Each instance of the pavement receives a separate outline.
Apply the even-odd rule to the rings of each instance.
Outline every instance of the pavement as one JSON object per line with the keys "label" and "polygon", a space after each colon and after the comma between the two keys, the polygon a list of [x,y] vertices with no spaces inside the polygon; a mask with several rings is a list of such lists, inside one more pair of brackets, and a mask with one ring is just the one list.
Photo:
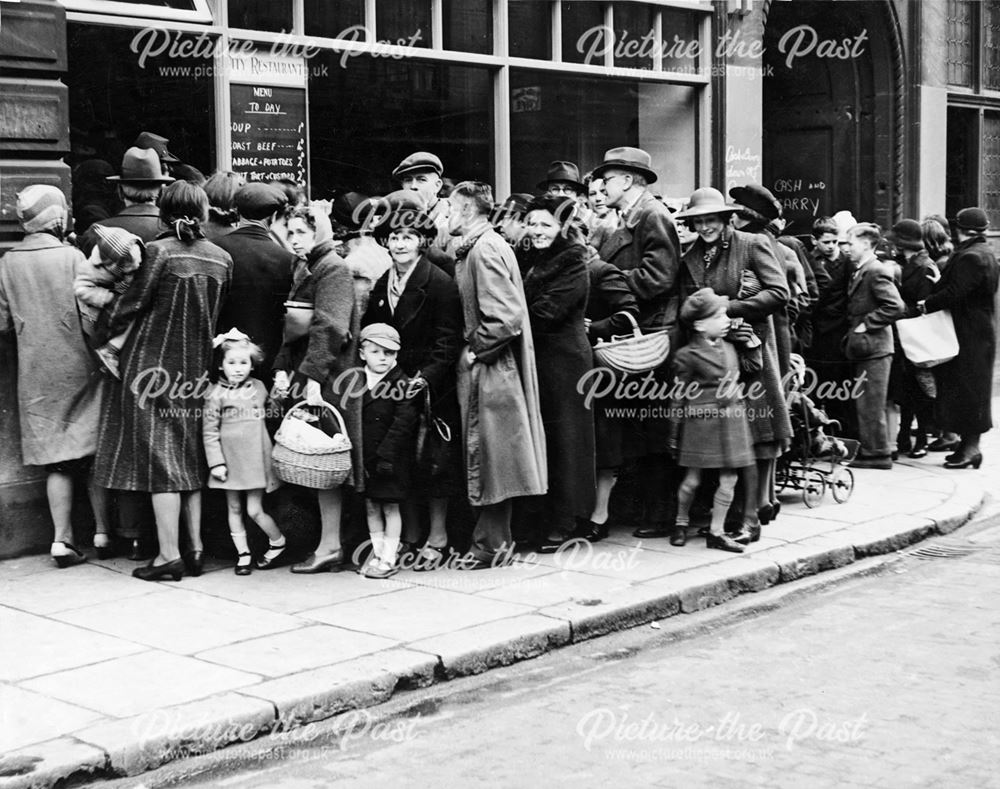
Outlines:
{"label": "pavement", "polygon": [[856,485],[847,503],[836,503],[829,491],[810,509],[799,491],[783,491],[781,517],[764,528],[762,539],[741,556],[707,549],[699,538],[678,549],[664,539],[640,541],[620,529],[597,545],[583,544],[557,555],[522,555],[510,566],[469,572],[447,569],[429,573],[402,572],[388,580],[365,579],[352,572],[303,576],[279,569],[236,578],[229,563],[209,563],[202,577],[150,584],[130,577],[134,563],[116,558],[58,571],[46,555],[0,561],[0,789],[51,786],[63,779],[86,780],[138,774],[175,760],[385,702],[396,693],[528,659],[557,648],[664,618],[696,612],[743,595],[902,549],[928,537],[951,532],[974,516],[995,484],[1000,434],[984,435],[985,466],[981,470],[945,471],[940,453],[898,463],[892,471],[854,470]]}

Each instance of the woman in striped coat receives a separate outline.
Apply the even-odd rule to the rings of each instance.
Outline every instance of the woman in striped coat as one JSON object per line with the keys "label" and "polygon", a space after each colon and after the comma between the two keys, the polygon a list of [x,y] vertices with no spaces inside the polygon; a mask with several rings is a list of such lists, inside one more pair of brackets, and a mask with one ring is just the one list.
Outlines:
{"label": "woman in striped coat", "polygon": [[228,254],[204,238],[200,225],[207,220],[208,200],[203,189],[179,180],[164,190],[160,202],[160,220],[169,229],[146,247],[146,256],[129,290],[112,305],[105,333],[110,338],[132,323],[133,328],[121,353],[122,382],[105,401],[94,478],[107,488],[151,492],[160,552],[149,566],[137,568],[132,575],[145,580],[180,579],[184,568],[179,549],[179,516],[184,508],[190,537],[191,567],[198,573],[202,547],[200,532],[200,491],[208,475],[201,437],[201,402],[209,387],[208,377],[216,319],[231,277],[232,261]]}

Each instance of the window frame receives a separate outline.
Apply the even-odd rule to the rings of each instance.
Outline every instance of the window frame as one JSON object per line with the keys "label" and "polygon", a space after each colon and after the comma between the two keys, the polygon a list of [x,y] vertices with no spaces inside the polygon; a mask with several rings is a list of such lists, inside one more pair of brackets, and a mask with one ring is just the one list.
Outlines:
{"label": "window frame", "polygon": [[99,14],[120,17],[137,17],[145,19],[168,21],[213,23],[212,0],[191,0],[195,8],[191,10],[169,8],[153,4],[118,2],[114,0],[57,0],[61,5],[65,7],[68,13]]}

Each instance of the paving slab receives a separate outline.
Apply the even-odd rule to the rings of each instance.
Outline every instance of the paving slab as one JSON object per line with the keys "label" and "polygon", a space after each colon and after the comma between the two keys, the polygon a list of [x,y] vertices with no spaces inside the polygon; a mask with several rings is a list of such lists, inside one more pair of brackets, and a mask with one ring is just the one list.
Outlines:
{"label": "paving slab", "polygon": [[58,700],[46,695],[10,685],[0,685],[0,754],[4,754],[26,746],[54,739],[102,718],[100,712]]}
{"label": "paving slab", "polygon": [[397,642],[390,639],[327,625],[313,625],[290,631],[248,640],[198,653],[196,658],[228,667],[268,677],[277,677],[340,662],[395,646]]}
{"label": "paving slab", "polygon": [[75,736],[82,742],[99,748],[108,755],[108,767],[117,774],[132,775],[150,770],[168,762],[213,751],[232,743],[249,741],[271,728],[275,721],[275,710],[269,702],[233,693],[220,693],[209,699],[158,709],[122,720],[116,720],[81,729]]}
{"label": "paving slab", "polygon": [[[290,616],[172,586],[166,594],[153,594],[105,603],[54,615],[56,619],[91,630],[178,654],[189,654],[259,636],[297,628],[304,624],[301,620]],[[145,585],[150,582],[128,579],[127,583]],[[236,581],[246,580],[233,576]]]}
{"label": "paving slab", "polygon": [[261,677],[192,658],[161,651],[148,651],[141,654],[107,661],[93,665],[51,674],[21,683],[21,687],[114,717],[126,717],[210,696],[258,682]]}
{"label": "paving slab", "polygon": [[66,623],[0,606],[0,671],[0,681],[16,681],[82,666],[143,651],[145,646],[124,639],[103,635]]}
{"label": "paving slab", "polygon": [[[301,612],[303,616],[345,628],[374,634],[402,642],[410,642],[488,621],[530,612],[530,607],[477,597],[473,595],[424,587],[410,589]],[[470,571],[475,572],[506,572],[505,568],[492,571]]]}
{"label": "paving slab", "polygon": [[112,603],[128,597],[139,597],[166,591],[155,584],[123,584],[120,575],[92,563],[87,563],[55,577],[47,572],[39,572],[32,575],[4,574],[0,581],[0,598],[4,606],[35,614],[45,615],[82,608],[102,603]]}

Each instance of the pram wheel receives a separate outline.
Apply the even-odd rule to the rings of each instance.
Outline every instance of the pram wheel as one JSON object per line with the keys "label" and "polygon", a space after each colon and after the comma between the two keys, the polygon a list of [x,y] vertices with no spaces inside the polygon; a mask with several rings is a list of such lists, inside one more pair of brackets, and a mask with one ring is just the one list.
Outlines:
{"label": "pram wheel", "polygon": [[802,494],[803,500],[808,508],[813,508],[819,505],[825,494],[827,482],[822,472],[814,469],[805,469],[802,480]]}
{"label": "pram wheel", "polygon": [[854,485],[854,475],[850,468],[841,465],[830,480],[831,491],[834,499],[837,503],[845,503],[850,497],[853,491]]}

